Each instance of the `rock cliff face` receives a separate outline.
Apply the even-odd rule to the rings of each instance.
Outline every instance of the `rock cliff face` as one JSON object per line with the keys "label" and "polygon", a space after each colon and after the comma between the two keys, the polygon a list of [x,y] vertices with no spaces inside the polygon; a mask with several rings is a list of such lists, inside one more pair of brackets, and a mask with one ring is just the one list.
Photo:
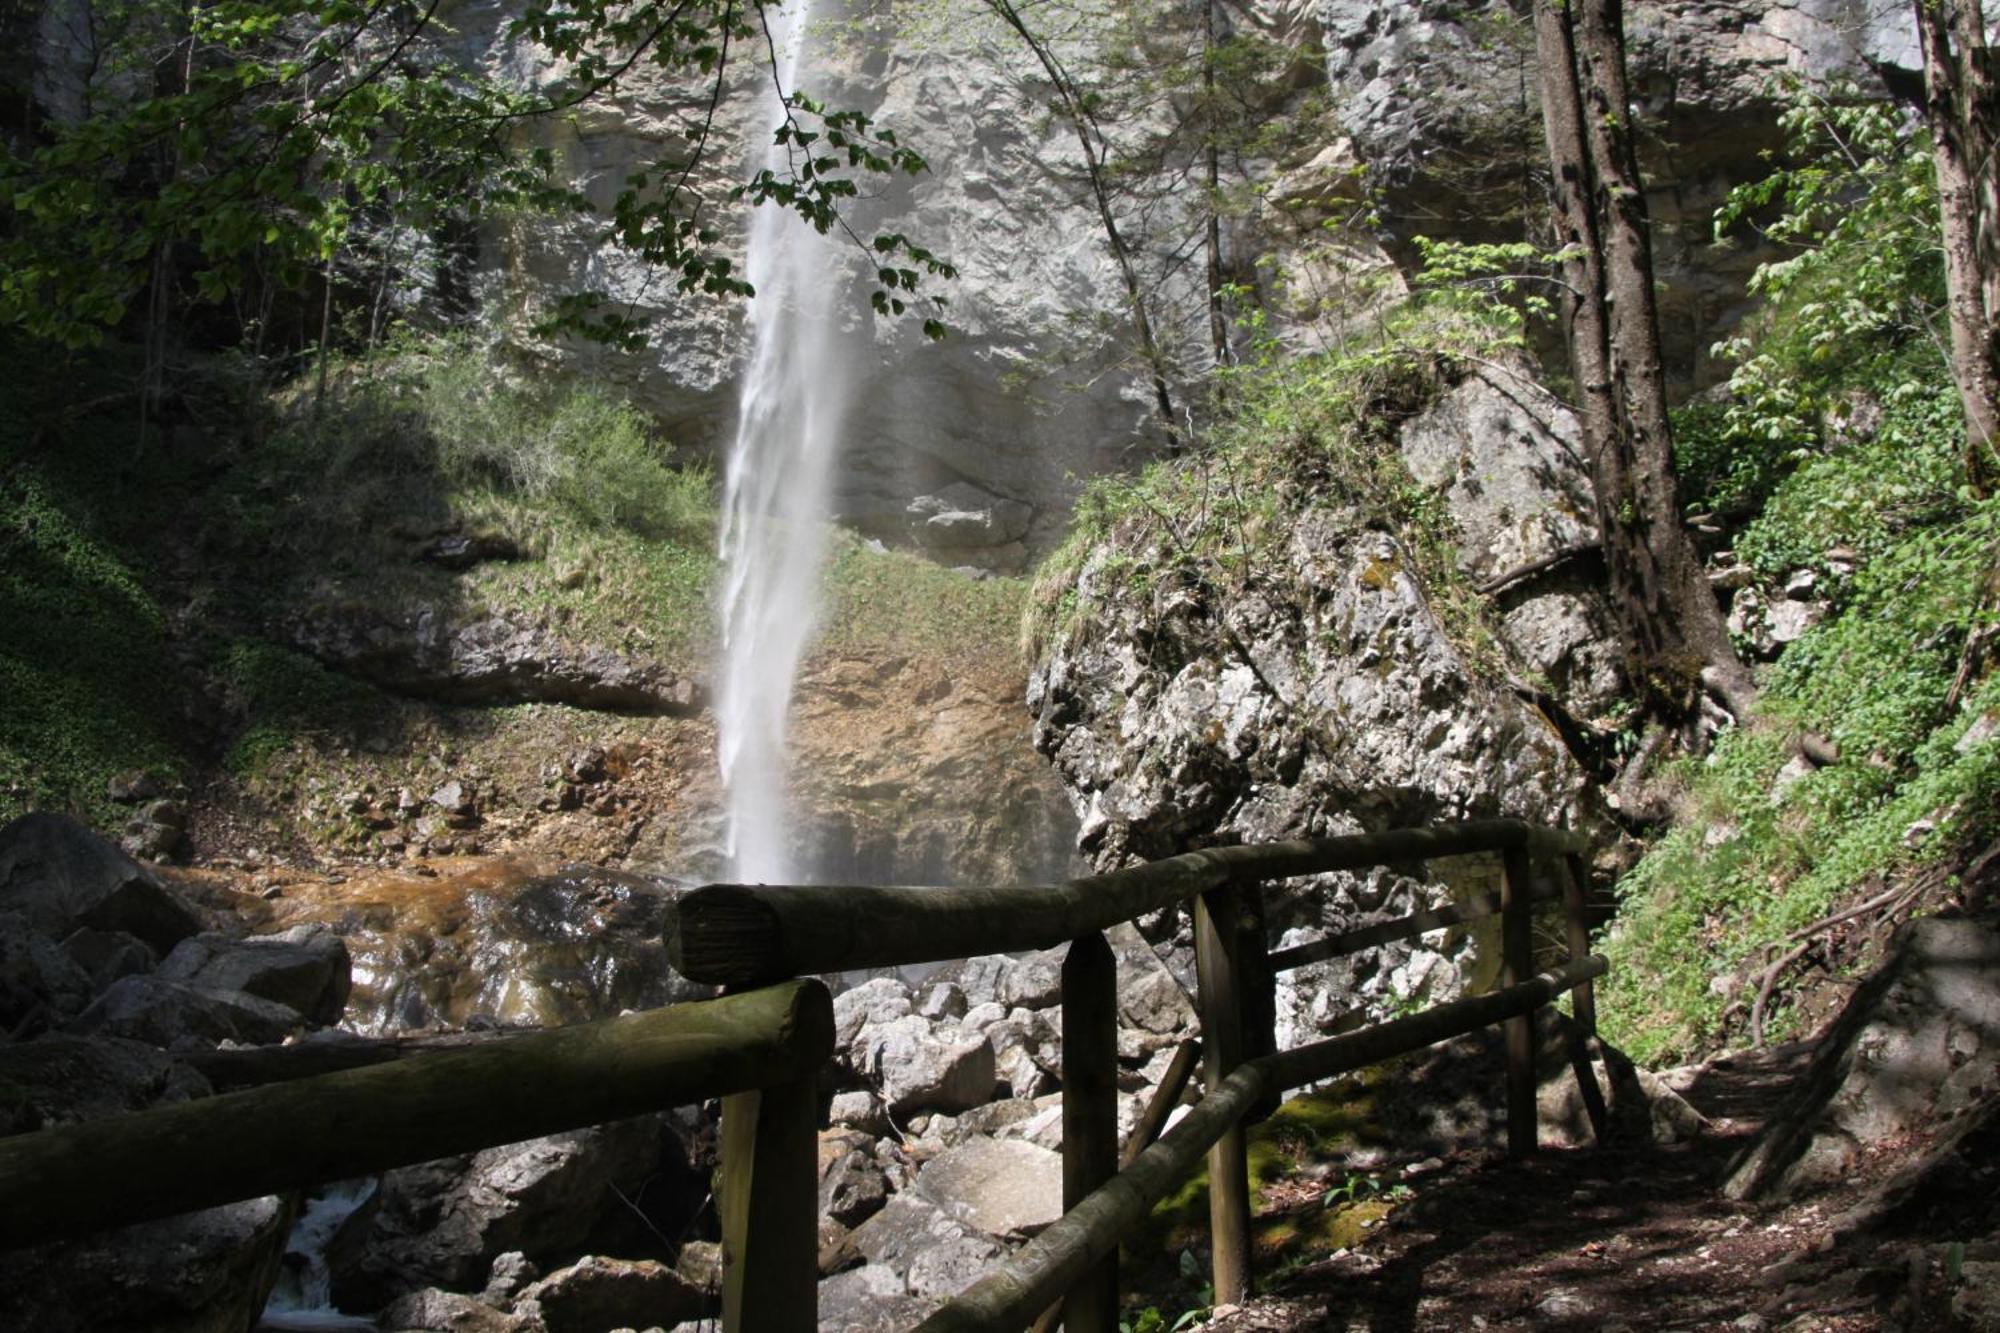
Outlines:
{"label": "rock cliff face", "polygon": [[[873,349],[852,417],[838,503],[843,519],[890,542],[932,549],[945,562],[1016,568],[1055,542],[1081,479],[1128,464],[1158,444],[1149,391],[1134,359],[1125,295],[1085,188],[1072,130],[1049,110],[1044,80],[1016,40],[978,14],[913,24],[859,3],[815,15],[801,84],[817,98],[866,111],[928,157],[932,171],[914,180],[872,183],[852,215],[857,232],[904,231],[957,263],[947,342],[928,344],[910,321],[878,321],[867,312],[861,255],[854,256],[852,337]],[[1308,86],[1322,58],[1332,122],[1279,157],[1239,159],[1229,169],[1262,202],[1228,224],[1227,264],[1277,306],[1279,321],[1349,317],[1398,279],[1381,243],[1407,267],[1416,233],[1505,240],[1535,234],[1544,172],[1531,31],[1518,6],[1343,0],[1251,0],[1229,12],[1230,23],[1297,53]],[[1728,187],[1763,171],[1762,152],[1780,146],[1776,115],[1785,78],[1848,79],[1883,95],[1916,65],[1906,15],[1847,0],[1760,0],[1729,7],[1678,1],[1633,4],[1626,15],[1658,249],[1664,335],[1677,374],[1698,383],[1714,377],[1706,349],[1739,314],[1743,279],[1760,255],[1713,244],[1709,218]],[[519,343],[554,356],[524,331],[556,295],[594,285],[659,322],[655,348],[637,360],[561,351],[589,372],[622,380],[687,442],[714,447],[728,439],[746,350],[740,308],[678,295],[582,225],[536,221],[487,231],[480,268],[481,301]],[[705,106],[706,90],[662,86],[642,73],[614,99],[534,131],[579,176],[612,193],[625,171],[666,147]],[[1197,192],[1184,191],[1126,219],[1155,285],[1153,312],[1170,355],[1204,367],[1202,290],[1166,252],[1191,238]],[[729,79],[699,186],[713,200],[747,176],[764,140],[764,73],[747,61]],[[528,52],[491,41],[506,12],[505,1],[467,5],[459,22],[480,64],[532,81],[546,74]],[[1313,224],[1378,206],[1380,235],[1348,228],[1336,239]],[[740,242],[741,218],[724,207],[713,215]],[[1269,115],[1296,109],[1279,96]]]}
{"label": "rock cliff face", "polygon": [[[1252,583],[1227,589],[1186,573],[1135,580],[1131,571],[1173,569],[1158,523],[1130,521],[1089,557],[1074,582],[1075,622],[1030,681],[1038,744],[1062,772],[1081,817],[1080,847],[1103,868],[1207,845],[1315,836],[1501,814],[1563,824],[1585,816],[1582,773],[1549,720],[1510,689],[1509,674],[1525,659],[1577,701],[1602,700],[1617,690],[1595,595],[1579,589],[1533,590],[1500,620],[1501,656],[1470,654],[1438,616],[1410,553],[1392,533],[1365,526],[1336,494],[1313,494],[1279,518],[1289,536]],[[1507,374],[1466,380],[1401,428],[1400,443],[1413,473],[1440,492],[1463,537],[1462,563],[1480,574],[1535,559],[1573,540],[1580,528],[1573,422],[1545,395]],[[1364,964],[1327,963],[1292,974],[1280,996],[1281,1039],[1333,1025],[1342,1007],[1451,997],[1469,980],[1473,964],[1453,942],[1442,949],[1387,949]],[[1318,879],[1276,897],[1275,926],[1315,933],[1405,913],[1487,887],[1491,866],[1466,864]]]}
{"label": "rock cliff face", "polygon": [[[1635,0],[1625,10],[1631,85],[1640,123],[1642,167],[1648,187],[1666,354],[1679,375],[1712,380],[1708,346],[1740,313],[1744,278],[1763,257],[1752,248],[1715,246],[1710,222],[1729,187],[1763,173],[1763,153],[1783,146],[1777,116],[1787,81],[1852,80],[1864,94],[1885,96],[1919,69],[1907,7],[1868,6],[1859,0],[1761,0],[1727,6],[1680,0]],[[1523,212],[1540,208],[1546,176],[1533,33],[1525,5],[1323,0],[1318,8],[1336,117],[1381,197],[1384,227],[1400,255],[1415,234],[1514,240],[1541,235],[1541,226]]]}

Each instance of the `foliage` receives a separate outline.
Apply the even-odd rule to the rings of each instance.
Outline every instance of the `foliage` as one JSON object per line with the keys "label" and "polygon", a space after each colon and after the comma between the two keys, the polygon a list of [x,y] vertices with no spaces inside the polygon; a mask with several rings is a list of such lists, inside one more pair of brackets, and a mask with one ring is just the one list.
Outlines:
{"label": "foliage", "polygon": [[[1922,148],[1886,110],[1805,97],[1789,116],[1799,162],[1738,193],[1723,216],[1733,222],[1775,206],[1766,234],[1807,249],[1758,273],[1767,308],[1727,350],[1739,360],[1729,403],[1694,419],[1686,435],[1711,504],[1754,509],[1735,549],[1769,588],[1808,570],[1829,602],[1829,616],[1786,650],[1768,676],[1761,705],[1766,725],[1725,733],[1705,762],[1686,764],[1684,814],[1621,884],[1621,922],[1606,945],[1614,966],[1602,992],[1607,1032],[1641,1061],[1683,1057],[1724,1036],[1731,988],[1771,959],[1790,933],[1819,921],[1865,885],[1942,855],[1965,838],[1991,835],[2000,805],[2000,742],[1973,729],[2000,712],[2000,676],[1990,671],[1947,709],[1968,637],[1991,627],[1995,551],[2000,551],[2000,501],[1973,499],[1964,472],[1964,423],[1945,360],[1928,331],[1938,295],[1935,217]],[[1804,729],[1833,739],[1841,761],[1818,769],[1798,763],[1786,738]],[[1780,995],[1776,1033],[1789,1021]]]}
{"label": "foliage", "polygon": [[1797,90],[1780,123],[1788,134],[1790,164],[1732,191],[1716,218],[1718,241],[1748,229],[1788,253],[1758,268],[1749,287],[1767,300],[1763,310],[1715,351],[1735,362],[1726,403],[1690,409],[1681,421],[1679,469],[1698,507],[1753,513],[1787,472],[1843,430],[1858,406],[1849,395],[1861,382],[1880,386],[1893,401],[1934,381],[1945,360],[1942,344],[1943,267],[1937,232],[1937,201],[1925,137],[1892,107],[1858,100],[1851,90]]}
{"label": "foliage", "polygon": [[1372,336],[1355,338],[1336,351],[1290,359],[1276,340],[1252,339],[1262,352],[1256,361],[1226,372],[1225,410],[1203,440],[1183,458],[1154,463],[1135,476],[1109,476],[1092,482],[1079,498],[1070,536],[1039,570],[1022,627],[1031,653],[1081,627],[1078,579],[1089,561],[1097,588],[1141,606],[1166,587],[1208,589],[1215,605],[1287,568],[1282,549],[1300,512],[1329,503],[1354,511],[1361,522],[1399,534],[1447,631],[1475,657],[1494,651],[1479,600],[1456,568],[1454,527],[1439,497],[1410,478],[1394,445],[1395,426],[1427,405],[1456,379],[1461,365],[1513,345],[1515,331],[1452,290],[1407,305],[1385,317]]}
{"label": "foliage", "polygon": [[168,619],[127,556],[106,539],[86,507],[32,469],[16,465],[0,476],[0,622],[9,627],[0,640],[0,819],[30,808],[62,808],[105,824],[112,820],[105,789],[112,775],[139,768],[168,779],[180,776],[184,721],[168,660]]}
{"label": "foliage", "polygon": [[[721,247],[714,206],[697,179],[730,57],[768,45],[764,0],[529,3],[500,36],[550,62],[560,75],[539,89],[486,76],[464,60],[437,7],[364,5],[352,0],[226,0],[191,8],[156,0],[93,0],[77,13],[76,51],[53,71],[57,114],[0,145],[0,323],[72,345],[95,340],[147,294],[157,310],[172,288],[209,303],[261,282],[294,291],[358,241],[401,227],[439,236],[502,206],[595,217],[607,241],[671,276],[678,289],[727,296],[750,291]],[[714,88],[705,113],[672,125],[658,156],[627,175],[606,207],[562,176],[550,149],[517,150],[519,124],[558,119],[609,93],[638,66]],[[795,210],[824,234],[859,190],[856,176],[918,173],[923,160],[858,111],[831,108],[794,89],[777,136],[787,164],[761,170],[727,196]],[[952,277],[951,265],[903,235],[886,232],[863,244],[878,260],[876,307],[900,312],[922,276]],[[644,340],[644,325],[594,290],[561,300],[551,324],[629,346]]]}
{"label": "foliage", "polygon": [[827,619],[818,642],[828,648],[852,646],[918,654],[939,662],[970,661],[987,666],[1008,665],[1027,590],[1026,580],[1016,577],[989,577],[976,580],[912,553],[883,549],[847,534],[836,534],[824,591]]}

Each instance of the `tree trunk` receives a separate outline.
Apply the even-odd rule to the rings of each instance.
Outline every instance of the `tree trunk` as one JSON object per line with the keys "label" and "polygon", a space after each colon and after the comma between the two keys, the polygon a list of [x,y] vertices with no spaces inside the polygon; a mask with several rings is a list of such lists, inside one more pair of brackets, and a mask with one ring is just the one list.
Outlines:
{"label": "tree trunk", "polygon": [[1925,72],[1925,114],[1932,141],[1941,215],[1953,379],[1961,400],[1967,431],[1965,462],[1968,482],[1977,496],[1990,495],[2000,468],[2000,327],[2000,243],[1994,232],[2000,225],[2000,168],[1994,163],[1996,101],[1979,0],[1959,0],[1948,17],[1944,0],[1915,0],[1914,11]]}
{"label": "tree trunk", "polygon": [[1215,68],[1215,49],[1218,36],[1217,0],[1202,0],[1204,20],[1202,60],[1202,75],[1205,101],[1204,162],[1208,195],[1204,233],[1209,325],[1215,367],[1224,367],[1232,361],[1227,318],[1223,294],[1223,271],[1219,206],[1220,179],[1218,138],[1219,122]]}
{"label": "tree trunk", "polygon": [[1535,12],[1543,116],[1554,179],[1556,224],[1562,249],[1571,353],[1613,608],[1619,619],[1631,681],[1650,709],[1671,716],[1689,715],[1702,684],[1716,692],[1740,719],[1755,700],[1755,685],[1729,642],[1726,625],[1681,519],[1653,287],[1648,217],[1631,138],[1619,0],[1536,1]]}

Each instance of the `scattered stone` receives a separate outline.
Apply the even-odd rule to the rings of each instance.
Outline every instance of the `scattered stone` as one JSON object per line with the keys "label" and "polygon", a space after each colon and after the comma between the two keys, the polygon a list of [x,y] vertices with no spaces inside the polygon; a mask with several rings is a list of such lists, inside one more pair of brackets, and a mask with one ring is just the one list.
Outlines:
{"label": "scattered stone", "polygon": [[531,1301],[548,1333],[603,1333],[606,1329],[656,1327],[703,1315],[711,1307],[707,1294],[671,1267],[654,1261],[587,1256],[523,1290],[516,1307],[525,1313]]}
{"label": "scattered stone", "polygon": [[885,1175],[869,1153],[855,1148],[843,1154],[821,1171],[818,1196],[820,1212],[850,1228],[859,1225],[883,1207],[889,1192]]}
{"label": "scattered stone", "polygon": [[901,1274],[889,1265],[873,1263],[851,1268],[820,1283],[818,1297],[819,1328],[824,1333],[895,1333],[917,1324],[939,1301],[913,1298]]}
{"label": "scattered stone", "polygon": [[923,986],[918,993],[914,1012],[933,1021],[962,1019],[968,1008],[966,997],[962,989],[954,982],[945,981]]}
{"label": "scattered stone", "polygon": [[0,1032],[22,1038],[45,1030],[77,1015],[89,1004],[97,988],[91,976],[63,949],[35,927],[23,912],[0,912]]}
{"label": "scattered stone", "polygon": [[133,771],[111,777],[107,785],[107,795],[111,801],[121,804],[137,804],[160,797],[163,793],[160,783],[151,775],[142,771]]}
{"label": "scattered stone", "polygon": [[867,1090],[854,1090],[836,1094],[830,1103],[829,1120],[833,1125],[849,1127],[867,1134],[877,1136],[889,1132],[890,1126],[879,1097]]}
{"label": "scattered stone", "polygon": [[535,1322],[503,1312],[476,1298],[448,1290],[428,1288],[403,1295],[389,1304],[379,1317],[379,1326],[389,1333],[534,1333],[538,1326]]}
{"label": "scattered stone", "polygon": [[1039,1010],[1061,1004],[1061,966],[1066,949],[1052,949],[1029,954],[1017,959],[1002,976],[999,998],[1010,1009]]}
{"label": "scattered stone", "polygon": [[998,1081],[993,1049],[983,1036],[967,1036],[949,1029],[935,1029],[923,1018],[909,1013],[878,1029],[870,1027],[859,1040],[859,1073],[879,1080],[881,1095],[892,1115],[902,1116],[921,1109],[955,1112],[982,1105],[992,1097]]}

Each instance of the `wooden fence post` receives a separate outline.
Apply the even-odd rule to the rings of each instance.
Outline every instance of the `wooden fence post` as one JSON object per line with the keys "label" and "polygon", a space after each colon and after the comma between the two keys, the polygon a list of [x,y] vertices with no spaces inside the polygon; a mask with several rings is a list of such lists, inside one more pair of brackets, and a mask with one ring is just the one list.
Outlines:
{"label": "wooden fence post", "polygon": [[[1596,1020],[1593,982],[1586,981],[1571,992],[1573,1017],[1570,1062],[1592,1129],[1594,1142],[1602,1148],[1608,1141],[1611,1127],[1603,1093],[1592,1066],[1596,1035]],[[1568,952],[1572,960],[1589,956],[1590,944],[1585,912],[1586,869],[1581,855],[1568,854],[1561,861]]]}
{"label": "wooden fence post", "polygon": [[[1242,1061],[1243,1035],[1240,964],[1238,955],[1239,915],[1237,890],[1226,887],[1204,893],[1195,901],[1194,929],[1207,1091],[1214,1092]],[[1239,1303],[1248,1296],[1250,1269],[1249,1189],[1245,1132],[1240,1118],[1209,1150],[1208,1159],[1214,1301],[1218,1304]]]}
{"label": "wooden fence post", "polygon": [[795,1081],[730,1095],[723,1099],[720,1202],[723,1237],[724,1333],[813,1333],[817,1326],[816,1079],[809,1076]]}
{"label": "wooden fence post", "polygon": [[[1240,972],[1243,1047],[1239,1054],[1240,1061],[1253,1060],[1276,1052],[1276,974],[1271,965],[1263,887],[1261,883],[1245,882],[1236,887],[1238,909],[1237,956]],[[1282,1091],[1273,1087],[1245,1118],[1248,1125],[1270,1117],[1282,1103]]]}
{"label": "wooden fence post", "polygon": [[[1506,1087],[1508,1151],[1515,1158],[1533,1155],[1537,1146],[1537,1087],[1534,1042],[1534,1016],[1532,1012],[1506,1020],[1503,1028],[1507,1068]],[[1520,984],[1533,975],[1532,904],[1531,864],[1526,849],[1514,847],[1503,852],[1502,907],[1502,988]]]}
{"label": "wooden fence post", "polygon": [[[1071,942],[1062,969],[1062,1042],[1063,1197],[1065,1210],[1074,1208],[1118,1172],[1116,970],[1113,952],[1101,934],[1092,933]],[[1070,1289],[1061,1304],[1064,1333],[1118,1333],[1118,1267],[1115,1249]]]}

